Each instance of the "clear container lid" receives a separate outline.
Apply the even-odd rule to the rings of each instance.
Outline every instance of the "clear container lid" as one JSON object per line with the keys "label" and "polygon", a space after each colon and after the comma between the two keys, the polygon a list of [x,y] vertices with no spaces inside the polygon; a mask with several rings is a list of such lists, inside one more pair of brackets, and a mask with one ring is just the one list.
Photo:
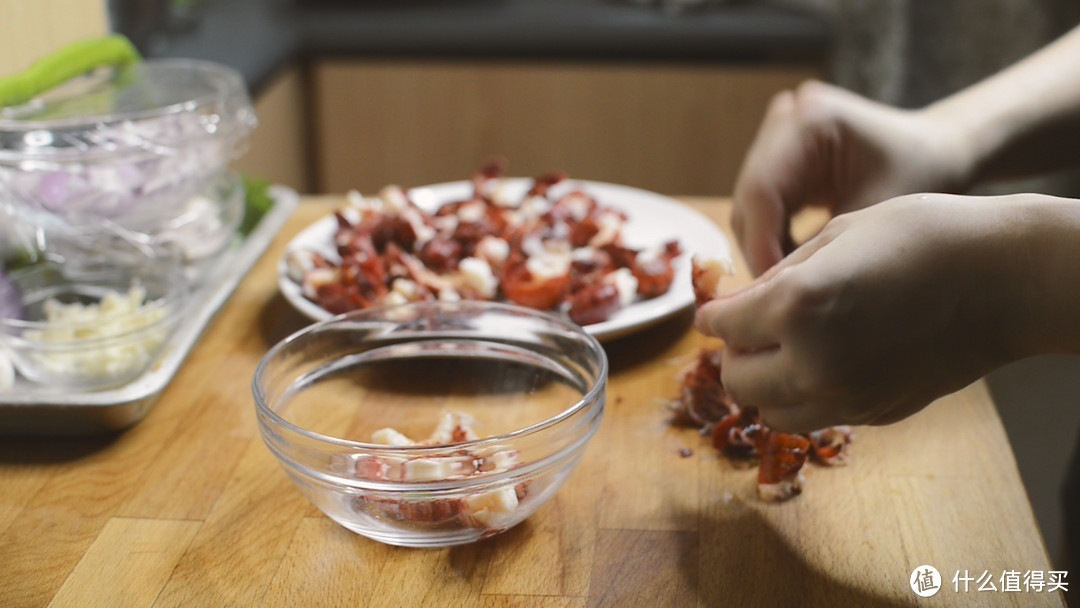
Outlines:
{"label": "clear container lid", "polygon": [[212,62],[184,59],[145,60],[125,67],[103,68],[67,82],[25,104],[0,109],[0,163],[25,165],[26,161],[65,162],[109,161],[119,156],[127,160],[169,155],[200,140],[213,139],[224,145],[226,156],[237,157],[257,121],[242,79],[235,70]]}

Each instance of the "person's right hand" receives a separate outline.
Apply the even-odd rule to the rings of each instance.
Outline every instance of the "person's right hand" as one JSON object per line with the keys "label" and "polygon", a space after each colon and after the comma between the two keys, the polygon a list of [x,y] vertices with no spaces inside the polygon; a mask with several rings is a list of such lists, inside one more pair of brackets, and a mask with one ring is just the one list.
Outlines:
{"label": "person's right hand", "polygon": [[746,287],[722,295],[698,308],[696,322],[701,332],[724,339],[721,383],[739,406],[755,406],[769,426],[786,432],[804,432],[839,424],[888,424],[914,413],[938,397],[961,388],[1003,364],[1034,354],[1080,351],[1080,200],[1029,194],[993,197],[916,194],[896,198],[832,219],[821,232]]}
{"label": "person's right hand", "polygon": [[904,111],[880,104],[827,84],[813,81],[802,84],[796,91],[781,92],[773,100],[741,170],[734,192],[733,228],[752,273],[759,275],[782,259],[794,246],[789,233],[789,219],[806,206],[825,206],[835,215],[862,208],[902,194],[926,191],[957,192],[966,187],[971,163],[969,151],[958,131],[926,111]]}

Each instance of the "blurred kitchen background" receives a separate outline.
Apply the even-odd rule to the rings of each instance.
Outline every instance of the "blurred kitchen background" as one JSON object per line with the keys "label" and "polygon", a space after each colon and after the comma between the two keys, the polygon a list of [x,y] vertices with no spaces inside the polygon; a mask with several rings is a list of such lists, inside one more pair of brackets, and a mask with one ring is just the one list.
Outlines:
{"label": "blurred kitchen background", "polygon": [[[311,193],[338,193],[354,188],[370,192],[388,183],[414,185],[462,179],[494,154],[509,159],[512,174],[530,175],[558,168],[580,177],[628,184],[673,195],[729,195],[744,153],[773,94],[809,78],[824,78],[881,101],[916,108],[965,86],[1017,60],[1080,22],[1080,3],[1070,0],[93,0],[0,0],[0,77],[14,72],[61,44],[113,30],[128,35],[146,57],[199,57],[230,65],[245,75],[261,122],[238,169]],[[1080,428],[1080,358],[1059,356],[1026,360],[991,375],[990,385],[1010,437],[1052,560],[1066,568],[1066,512],[1080,515],[1080,503],[1064,506],[1063,487]],[[1074,173],[1030,182],[996,185],[988,191],[1037,191],[1080,196]]]}

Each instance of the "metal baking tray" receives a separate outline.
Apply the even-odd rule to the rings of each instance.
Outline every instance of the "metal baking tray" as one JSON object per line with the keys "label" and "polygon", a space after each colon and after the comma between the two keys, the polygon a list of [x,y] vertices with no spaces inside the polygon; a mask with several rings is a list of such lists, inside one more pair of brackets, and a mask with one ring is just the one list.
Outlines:
{"label": "metal baking tray", "polygon": [[300,198],[294,190],[280,186],[271,186],[269,193],[275,202],[249,235],[233,244],[192,293],[185,318],[166,343],[158,360],[142,375],[126,385],[114,389],[92,392],[64,392],[35,384],[19,378],[12,392],[0,395],[0,436],[82,436],[120,431],[138,422],[150,411],[162,392],[171,381],[211,321],[279,232],[298,204]]}

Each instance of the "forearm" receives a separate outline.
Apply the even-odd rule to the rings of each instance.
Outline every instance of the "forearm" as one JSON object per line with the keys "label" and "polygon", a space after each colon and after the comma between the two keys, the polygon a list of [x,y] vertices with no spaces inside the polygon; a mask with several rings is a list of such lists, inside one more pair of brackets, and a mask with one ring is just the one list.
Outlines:
{"label": "forearm", "polygon": [[1016,281],[1012,287],[1015,291],[1018,338],[1017,355],[1022,356],[1055,353],[1080,354],[1080,200],[1036,195],[1017,195],[1009,198],[1022,200],[1020,204],[1010,205],[1009,220],[1017,237],[1011,272]]}
{"label": "forearm", "polygon": [[923,113],[958,139],[965,156],[960,159],[969,184],[990,180],[1025,176],[1067,167],[1080,162],[1080,27],[1000,73],[929,106]]}

